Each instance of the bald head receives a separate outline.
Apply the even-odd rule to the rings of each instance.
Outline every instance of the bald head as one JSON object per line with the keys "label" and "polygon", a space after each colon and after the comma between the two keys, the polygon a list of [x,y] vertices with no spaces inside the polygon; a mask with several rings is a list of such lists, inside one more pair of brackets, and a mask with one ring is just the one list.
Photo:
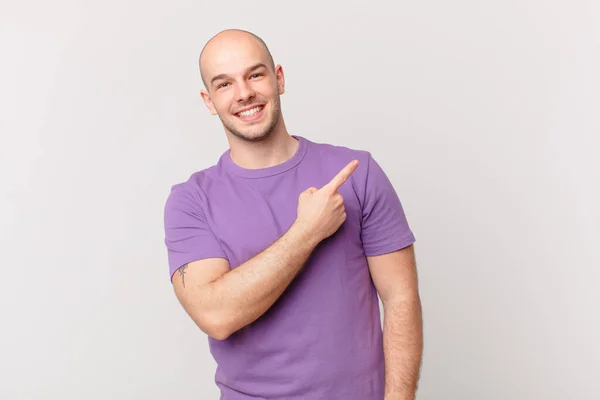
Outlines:
{"label": "bald head", "polygon": [[220,32],[214,36],[206,43],[199,56],[199,67],[202,80],[205,88],[209,89],[211,75],[222,65],[231,64],[238,57],[242,60],[248,53],[252,53],[263,60],[268,67],[275,69],[275,64],[273,58],[265,42],[258,36],[248,31],[237,29],[229,29]]}

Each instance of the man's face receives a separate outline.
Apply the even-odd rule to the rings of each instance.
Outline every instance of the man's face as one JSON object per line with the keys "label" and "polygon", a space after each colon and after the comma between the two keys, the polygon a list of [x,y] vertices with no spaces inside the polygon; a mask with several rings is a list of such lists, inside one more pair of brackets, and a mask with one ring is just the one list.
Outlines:
{"label": "man's face", "polygon": [[262,47],[252,41],[241,43],[226,44],[207,53],[203,65],[204,76],[208,90],[201,93],[206,104],[213,114],[218,115],[226,130],[238,138],[248,141],[259,141],[268,137],[277,126],[280,119],[280,96],[284,91],[283,73],[280,65],[272,70],[268,57]]}

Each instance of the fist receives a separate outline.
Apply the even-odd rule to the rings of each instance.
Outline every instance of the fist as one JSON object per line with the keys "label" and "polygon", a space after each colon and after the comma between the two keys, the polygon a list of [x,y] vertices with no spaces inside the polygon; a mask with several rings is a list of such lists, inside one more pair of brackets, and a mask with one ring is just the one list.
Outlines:
{"label": "fist", "polygon": [[313,237],[320,241],[334,234],[346,219],[346,214],[344,204],[344,200],[338,190],[346,181],[358,166],[358,161],[354,160],[347,165],[328,183],[319,189],[313,187],[309,188],[300,194],[298,201],[297,219],[295,223],[303,229],[304,233]]}

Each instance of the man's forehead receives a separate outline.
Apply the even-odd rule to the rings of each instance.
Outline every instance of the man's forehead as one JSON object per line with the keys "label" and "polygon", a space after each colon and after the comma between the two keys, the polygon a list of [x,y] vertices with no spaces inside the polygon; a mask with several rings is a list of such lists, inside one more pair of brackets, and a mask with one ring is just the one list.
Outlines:
{"label": "man's forehead", "polygon": [[246,63],[251,64],[257,62],[265,62],[263,54],[257,49],[253,49],[245,47],[240,47],[236,48],[222,48],[207,54],[204,61],[207,66],[212,67],[226,68],[237,67],[242,67],[243,68]]}
{"label": "man's forehead", "polygon": [[218,75],[234,75],[241,73],[258,64],[264,64],[274,68],[273,60],[269,50],[261,39],[257,36],[247,31],[233,30],[228,30],[220,33],[215,36],[206,43],[200,55],[200,69],[204,81]]}

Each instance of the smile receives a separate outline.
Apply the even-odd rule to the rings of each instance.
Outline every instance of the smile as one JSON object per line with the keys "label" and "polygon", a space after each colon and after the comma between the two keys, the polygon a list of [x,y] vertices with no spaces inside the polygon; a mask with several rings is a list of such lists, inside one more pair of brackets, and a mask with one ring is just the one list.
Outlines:
{"label": "smile", "polygon": [[262,114],[264,107],[265,106],[261,105],[235,114],[236,116],[244,121],[251,121],[259,118]]}

